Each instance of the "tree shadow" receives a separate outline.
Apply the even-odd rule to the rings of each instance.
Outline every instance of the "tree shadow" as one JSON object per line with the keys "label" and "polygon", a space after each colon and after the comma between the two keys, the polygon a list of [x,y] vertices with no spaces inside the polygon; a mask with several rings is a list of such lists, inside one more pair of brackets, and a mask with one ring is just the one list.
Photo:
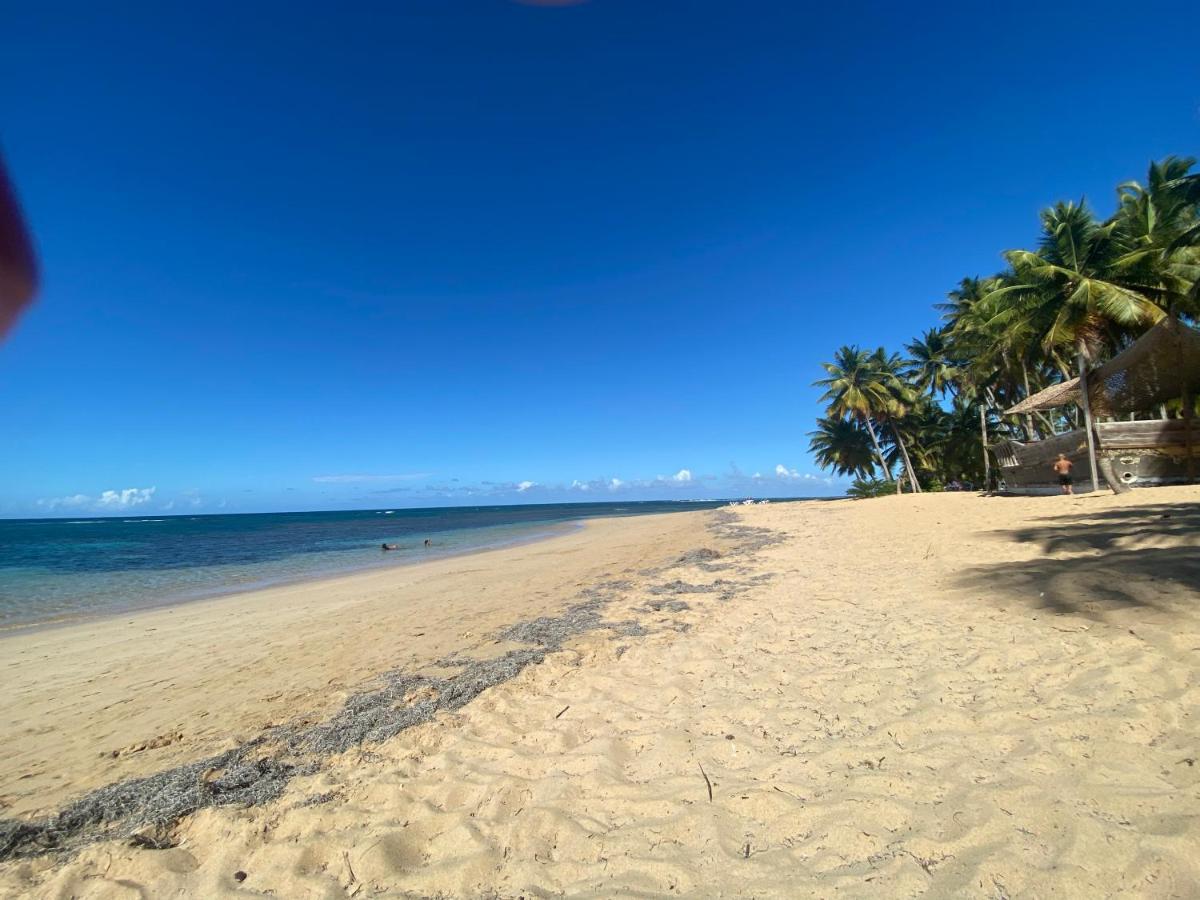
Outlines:
{"label": "tree shadow", "polygon": [[961,585],[977,591],[1021,602],[1033,608],[1100,619],[1113,610],[1142,607],[1168,612],[1194,606],[1200,586],[1200,503],[1161,503],[1045,517],[1026,527],[993,533],[999,539],[1038,545],[1043,556],[1030,560],[1010,560],[971,568],[961,575]]}

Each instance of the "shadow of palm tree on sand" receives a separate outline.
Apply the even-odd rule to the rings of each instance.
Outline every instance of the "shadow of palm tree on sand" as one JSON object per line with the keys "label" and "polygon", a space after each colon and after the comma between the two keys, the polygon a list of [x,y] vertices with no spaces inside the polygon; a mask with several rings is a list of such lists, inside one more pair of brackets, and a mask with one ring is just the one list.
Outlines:
{"label": "shadow of palm tree on sand", "polygon": [[1044,518],[1023,529],[995,533],[998,538],[1039,545],[1042,555],[1032,560],[1009,560],[969,569],[962,575],[962,585],[999,599],[1016,600],[1034,608],[1101,619],[1110,611],[1140,607],[1168,612],[1196,602],[1200,588],[1200,505],[1187,503],[1159,504],[1081,512]]}

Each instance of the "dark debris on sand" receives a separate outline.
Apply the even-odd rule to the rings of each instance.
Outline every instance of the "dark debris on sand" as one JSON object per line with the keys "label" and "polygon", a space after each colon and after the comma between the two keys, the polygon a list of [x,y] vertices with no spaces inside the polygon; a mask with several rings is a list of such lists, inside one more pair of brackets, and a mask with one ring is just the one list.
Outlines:
{"label": "dark debris on sand", "polygon": [[687,551],[676,560],[673,567],[683,567],[688,566],[695,567],[708,572],[722,571],[731,568],[732,564],[728,561],[721,561],[724,557],[719,551],[705,546]]}
{"label": "dark debris on sand", "polygon": [[677,579],[664,584],[649,586],[648,592],[655,595],[674,594],[691,594],[720,593],[728,589],[737,588],[735,583],[721,578],[709,584],[690,583]]}
{"label": "dark debris on sand", "polygon": [[[120,782],[95,790],[42,820],[0,819],[0,861],[76,849],[97,840],[124,839],[149,850],[175,846],[172,830],[180,819],[203,808],[227,805],[256,806],[279,798],[292,778],[313,774],[321,768],[321,760],[363,744],[382,742],[413,726],[430,721],[438,711],[459,709],[489,688],[509,680],[582,633],[605,628],[615,636],[636,637],[650,633],[636,620],[608,622],[602,611],[632,585],[625,581],[608,581],[581,592],[581,599],[558,616],[545,616],[504,629],[496,638],[523,646],[492,659],[468,660],[452,657],[439,661],[438,667],[458,671],[442,677],[392,671],[381,678],[378,687],[352,695],[327,723],[276,726],[235,749],[147,777]],[[735,546],[723,556],[746,556],[779,540],[769,530],[738,525],[736,516],[722,510],[717,513],[711,530]],[[679,580],[649,589],[652,594],[715,593],[732,596],[758,580],[736,583],[718,579],[713,585],[693,585]],[[709,564],[723,554],[702,547],[683,556],[677,564]],[[681,612],[691,608],[684,600],[650,600],[649,610]],[[332,800],[332,793],[308,798],[314,804]],[[628,645],[617,647],[618,658]]]}
{"label": "dark debris on sand", "polygon": [[755,553],[763,549],[783,543],[786,539],[784,535],[771,529],[757,526],[750,526],[742,524],[736,512],[728,508],[721,508],[714,513],[711,529],[717,536],[734,544],[737,553],[747,555]]}
{"label": "dark debris on sand", "polygon": [[136,837],[140,846],[171,846],[161,832],[181,818],[204,807],[233,804],[256,805],[277,798],[291,777],[316,771],[314,764],[301,766],[265,755],[262,737],[225,753],[144,778],[125,781],[99,789],[62,809],[56,816],[40,821],[0,820],[0,860],[18,856],[34,855],[105,837]]}
{"label": "dark debris on sand", "polygon": [[691,605],[685,601],[679,600],[657,599],[647,602],[643,608],[649,611],[656,612],[660,612],[664,610],[671,612],[684,612],[691,609]]}
{"label": "dark debris on sand", "polygon": [[0,820],[0,860],[72,849],[100,839],[127,838],[143,848],[160,848],[172,845],[165,832],[180,819],[205,807],[234,804],[255,806],[278,798],[292,777],[311,774],[320,768],[318,760],[366,743],[378,743],[433,718],[438,711],[460,709],[487,689],[511,679],[530,665],[535,665],[574,636],[603,627],[620,636],[639,636],[649,633],[637,621],[605,622],[601,610],[630,586],[628,582],[608,582],[582,592],[585,599],[554,617],[543,617],[507,628],[496,637],[528,646],[485,660],[442,659],[437,667],[459,670],[448,678],[393,671],[382,677],[379,687],[352,695],[329,721],[314,725],[274,727],[255,739],[230,751],[145,778],[128,780],[96,790],[59,811],[57,815],[38,821]]}

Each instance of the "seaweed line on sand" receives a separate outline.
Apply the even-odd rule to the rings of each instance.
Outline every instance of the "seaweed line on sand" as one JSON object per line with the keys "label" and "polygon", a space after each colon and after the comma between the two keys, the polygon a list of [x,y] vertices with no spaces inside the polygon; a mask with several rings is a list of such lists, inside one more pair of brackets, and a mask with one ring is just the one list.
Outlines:
{"label": "seaweed line on sand", "polygon": [[440,710],[458,710],[488,688],[508,680],[540,661],[574,635],[607,627],[624,636],[644,633],[635,622],[606,623],[600,612],[626,584],[615,581],[584,592],[587,598],[554,617],[544,617],[508,628],[498,638],[531,645],[485,660],[442,659],[437,666],[459,669],[454,675],[439,677],[394,671],[381,676],[381,686],[352,695],[330,720],[318,724],[277,726],[231,750],[146,777],[119,782],[93,791],[49,817],[38,821],[0,820],[0,860],[72,849],[102,839],[133,837],[145,846],[171,846],[169,830],[178,820],[205,807],[237,804],[256,806],[279,797],[292,777],[314,774],[320,767],[317,761],[365,743],[381,742],[409,728],[428,721]]}
{"label": "seaweed line on sand", "polygon": [[[608,581],[582,591],[580,600],[558,616],[542,617],[510,626],[496,635],[501,640],[526,645],[490,659],[466,660],[451,656],[436,665],[459,670],[453,675],[442,677],[393,671],[381,676],[379,687],[353,694],[330,720],[317,724],[291,724],[274,727],[233,749],[146,777],[122,781],[95,790],[41,820],[0,819],[0,861],[75,850],[99,840],[125,838],[150,849],[174,846],[173,827],[183,818],[203,808],[228,805],[257,806],[279,798],[292,778],[313,774],[321,768],[321,760],[365,743],[382,742],[413,726],[428,722],[441,710],[458,710],[489,688],[509,680],[561,648],[569,638],[603,628],[617,636],[634,637],[650,633],[637,621],[606,622],[602,610],[632,585],[624,581]],[[727,555],[749,555],[782,539],[769,530],[735,524],[738,517],[718,514],[710,528],[735,546]],[[748,589],[749,583],[724,582],[718,587],[701,587],[702,591]],[[687,560],[706,563],[722,554],[707,549]],[[653,593],[676,593],[671,587]],[[321,795],[313,803],[331,799]]]}

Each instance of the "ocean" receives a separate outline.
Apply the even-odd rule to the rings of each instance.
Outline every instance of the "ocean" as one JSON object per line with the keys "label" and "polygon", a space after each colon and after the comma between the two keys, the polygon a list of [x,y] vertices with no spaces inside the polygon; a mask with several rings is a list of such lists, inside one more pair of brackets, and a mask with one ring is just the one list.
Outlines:
{"label": "ocean", "polygon": [[[272,585],[401,564],[548,537],[572,529],[572,524],[588,518],[637,515],[717,507],[725,502],[648,502],[636,502],[257,514],[18,520],[0,520],[0,630],[52,621],[76,619],[186,601]],[[396,551],[382,552],[382,543],[400,545]]]}

